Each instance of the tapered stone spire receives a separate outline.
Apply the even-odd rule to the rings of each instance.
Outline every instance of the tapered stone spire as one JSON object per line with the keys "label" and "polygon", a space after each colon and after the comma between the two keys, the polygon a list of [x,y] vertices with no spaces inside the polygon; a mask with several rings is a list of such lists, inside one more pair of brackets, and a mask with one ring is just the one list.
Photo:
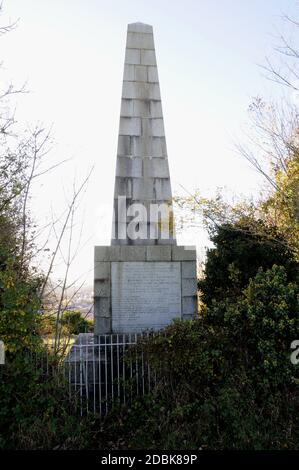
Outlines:
{"label": "tapered stone spire", "polygon": [[133,245],[176,244],[173,226],[172,195],[168,162],[163,117],[152,26],[141,23],[128,24],[123,80],[118,145],[114,197],[114,216],[111,244],[116,245]]}

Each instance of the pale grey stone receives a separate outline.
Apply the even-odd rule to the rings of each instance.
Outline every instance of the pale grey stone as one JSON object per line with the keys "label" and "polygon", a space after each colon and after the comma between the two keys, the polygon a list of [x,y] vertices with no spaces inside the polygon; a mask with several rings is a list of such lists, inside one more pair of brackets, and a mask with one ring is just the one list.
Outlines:
{"label": "pale grey stone", "polygon": [[154,83],[140,82],[136,82],[125,81],[123,84],[122,93],[122,97],[128,99],[156,100],[160,100],[161,98],[160,93],[159,84]]}
{"label": "pale grey stone", "polygon": [[121,248],[120,261],[145,261],[146,259],[146,246],[122,246]]}
{"label": "pale grey stone", "polygon": [[148,66],[148,81],[150,82],[157,83],[159,82],[158,75],[157,67]]}
{"label": "pale grey stone", "polygon": [[104,261],[97,262],[97,260],[94,264],[94,276],[95,280],[98,279],[109,279],[110,277],[110,262],[102,262]]}
{"label": "pale grey stone", "polygon": [[156,62],[155,51],[153,50],[141,50],[141,64],[144,65],[156,66]]}
{"label": "pale grey stone", "polygon": [[142,118],[141,121],[141,133],[142,137],[147,138],[152,137],[152,131],[151,124],[151,120],[147,118]]}
{"label": "pale grey stone", "polygon": [[168,202],[172,200],[170,182],[168,178],[133,178],[133,187],[132,200],[151,200]]}
{"label": "pale grey stone", "polygon": [[139,136],[141,137],[132,137],[132,153],[134,156],[138,156],[143,157],[152,156],[153,152],[153,141],[151,138],[147,138],[143,137]]}
{"label": "pale grey stone", "polygon": [[150,117],[155,118],[163,118],[162,107],[161,101],[150,101]]}
{"label": "pale grey stone", "polygon": [[130,156],[131,154],[131,138],[132,137],[128,136],[119,135],[118,140],[118,148],[117,152],[118,156]]}
{"label": "pale grey stone", "polygon": [[128,49],[127,47],[125,57],[125,64],[134,64],[139,65],[141,62],[141,51],[138,49]]}
{"label": "pale grey stone", "polygon": [[130,240],[129,242],[128,238],[124,239],[113,239],[112,237],[111,242],[111,244],[114,245],[126,246],[130,245]]}
{"label": "pale grey stone", "polygon": [[164,158],[153,158],[155,159],[144,158],[143,161],[143,176],[146,177],[157,178],[155,177],[162,178],[167,178],[171,177],[169,175],[168,160]]}
{"label": "pale grey stone", "polygon": [[94,326],[95,331],[95,335],[105,334],[109,334],[112,333],[111,324],[111,318],[101,317],[96,316],[95,319],[95,328]]}
{"label": "pale grey stone", "polygon": [[172,249],[172,260],[175,261],[192,261],[196,260],[196,250],[194,247],[188,246],[173,246]]}
{"label": "pale grey stone", "polygon": [[147,82],[147,68],[148,67],[139,65],[141,66],[136,65],[135,68],[135,76],[134,80],[136,81]]}
{"label": "pale grey stone", "polygon": [[170,202],[172,199],[171,187],[169,178],[155,178],[154,181],[154,190],[155,198],[158,200],[162,200],[166,202]]}
{"label": "pale grey stone", "polygon": [[110,307],[111,301],[110,297],[95,297],[94,302],[94,310],[95,316],[100,317],[104,317],[109,318],[111,315],[111,309]]}
{"label": "pale grey stone", "polygon": [[123,157],[118,159],[117,158],[116,176],[121,177],[141,177],[142,175],[142,160],[139,158],[135,158]]}
{"label": "pale grey stone", "polygon": [[124,65],[124,69],[123,80],[126,81],[134,81],[135,79],[135,68],[136,66],[132,64],[126,64]]}
{"label": "pale grey stone", "polygon": [[134,113],[134,105],[133,100],[129,99],[122,99],[121,106],[121,117],[133,117]]}
{"label": "pale grey stone", "polygon": [[196,295],[197,291],[197,282],[196,278],[188,279],[183,278],[182,281],[182,296],[191,296]]}
{"label": "pale grey stone", "polygon": [[[120,241],[120,244],[126,245],[127,243],[128,238],[127,235],[127,223],[125,222],[116,222],[115,225],[115,236],[117,241]],[[120,259],[119,257],[118,260]]]}
{"label": "pale grey stone", "polygon": [[141,122],[140,118],[121,117],[120,120],[119,133],[122,135],[134,135],[136,136],[141,135]]}
{"label": "pale grey stone", "polygon": [[106,279],[95,279],[94,282],[94,296],[97,297],[110,297],[110,278]]}
{"label": "pale grey stone", "polygon": [[130,331],[135,332],[144,330],[148,328],[159,329],[168,324],[175,318],[181,318],[181,293],[180,286],[181,280],[180,263],[166,262],[123,262],[119,263],[113,262],[111,268],[112,284],[112,326],[114,332],[121,333]]}
{"label": "pale grey stone", "polygon": [[161,137],[165,136],[164,126],[163,119],[151,119],[152,136],[157,137]]}
{"label": "pale grey stone", "polygon": [[148,246],[147,249],[147,261],[171,261],[171,246],[159,246],[155,245],[157,246]]}
{"label": "pale grey stone", "polygon": [[102,261],[115,261],[119,260],[120,254],[120,247],[114,246],[95,246],[94,256],[95,258],[95,262]]}
{"label": "pale grey stone", "polygon": [[157,243],[157,244],[162,246],[165,245],[175,245],[176,243],[176,239],[174,234],[169,233],[169,238],[165,239],[158,238]]}
{"label": "pale grey stone", "polygon": [[166,145],[165,137],[156,137],[152,139],[152,157],[162,157],[167,156],[167,152]]}
{"label": "pale grey stone", "polygon": [[140,200],[155,199],[154,186],[154,179],[151,179],[137,178],[133,180],[133,186],[132,199],[135,200]]}
{"label": "pale grey stone", "polygon": [[146,49],[153,50],[154,48],[154,44],[153,35],[151,34],[138,32],[134,32],[128,31],[127,36],[127,48]]}
{"label": "pale grey stone", "polygon": [[192,278],[196,278],[196,261],[183,261],[182,264],[182,278],[188,279]]}
{"label": "pale grey stone", "polygon": [[143,239],[138,238],[134,240],[134,246],[149,246],[157,244],[155,239],[149,239],[149,238],[145,240]]}
{"label": "pale grey stone", "polygon": [[132,179],[130,178],[116,177],[115,180],[115,184],[114,197],[117,201],[118,196],[126,196],[127,198],[131,198],[132,196]]}
{"label": "pale grey stone", "polygon": [[183,297],[182,300],[182,314],[185,315],[191,315],[191,314],[195,315],[197,312],[197,297],[195,296],[191,296],[189,297]]}
{"label": "pale grey stone", "polygon": [[138,116],[143,118],[146,117],[150,117],[150,103],[149,101],[141,100],[132,100],[134,112],[134,116]]}
{"label": "pale grey stone", "polygon": [[147,33],[153,34],[153,27],[150,25],[144,23],[138,22],[130,24],[129,24],[127,29],[129,33],[130,32]]}

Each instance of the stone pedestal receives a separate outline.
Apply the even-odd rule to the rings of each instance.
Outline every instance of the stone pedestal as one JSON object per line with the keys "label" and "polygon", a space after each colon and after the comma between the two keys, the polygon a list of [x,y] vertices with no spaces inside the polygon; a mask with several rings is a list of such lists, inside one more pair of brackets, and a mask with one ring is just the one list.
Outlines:
{"label": "stone pedestal", "polygon": [[167,245],[159,246],[103,246],[95,247],[95,276],[94,285],[95,307],[95,335],[115,333],[136,333],[148,330],[158,330],[169,324],[175,318],[188,320],[195,317],[197,310],[196,251],[190,247]]}

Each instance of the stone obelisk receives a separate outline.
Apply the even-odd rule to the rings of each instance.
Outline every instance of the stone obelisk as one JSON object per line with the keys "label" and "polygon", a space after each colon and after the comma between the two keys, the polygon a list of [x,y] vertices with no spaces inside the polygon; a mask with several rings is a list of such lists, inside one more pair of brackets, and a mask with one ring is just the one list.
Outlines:
{"label": "stone obelisk", "polygon": [[138,245],[143,244],[170,244],[175,243],[173,224],[172,197],[160,91],[152,26],[140,23],[128,24],[122,93],[118,144],[114,199],[114,215],[112,235],[112,244]]}
{"label": "stone obelisk", "polygon": [[114,195],[114,211],[111,246],[103,247],[95,247],[95,277],[94,290],[95,334],[140,332],[149,329],[161,329],[175,318],[192,319],[197,311],[196,280],[196,251],[191,247],[177,246],[174,231],[171,187],[156,58],[152,26],[141,23],[128,24],[122,93]]}

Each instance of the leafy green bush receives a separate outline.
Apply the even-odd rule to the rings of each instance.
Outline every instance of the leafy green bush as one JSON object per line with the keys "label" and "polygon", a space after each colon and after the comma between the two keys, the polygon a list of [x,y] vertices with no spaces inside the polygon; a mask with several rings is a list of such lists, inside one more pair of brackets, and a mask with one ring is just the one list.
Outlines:
{"label": "leafy green bush", "polygon": [[275,227],[268,227],[261,221],[248,218],[244,218],[233,224],[225,224],[215,227],[211,237],[216,248],[208,249],[205,270],[205,278],[199,281],[199,288],[203,294],[203,300],[205,304],[211,305],[213,299],[218,301],[231,296],[234,299],[255,275],[260,267],[264,269],[270,269],[274,264],[284,266],[286,269],[288,280],[294,280],[298,275],[298,265],[295,260],[294,255],[287,245],[286,240],[281,237]]}
{"label": "leafy green bush", "polygon": [[[242,297],[234,304],[225,301],[208,309],[206,316],[196,321],[184,322],[179,321],[168,327],[163,335],[149,339],[139,346],[146,350],[145,356],[157,374],[158,386],[153,394],[143,399],[135,401],[118,422],[122,423],[122,435],[127,447],[171,449],[179,448],[192,449],[298,449],[299,438],[298,405],[298,369],[290,361],[290,342],[297,337],[299,324],[298,319],[298,285],[287,282],[287,275],[284,268],[275,266],[266,272],[260,271],[244,291]],[[111,418],[104,431],[119,437],[116,421]]]}
{"label": "leafy green bush", "polygon": [[91,332],[93,328],[93,322],[87,318],[83,317],[79,310],[68,310],[63,313],[61,319],[61,325],[66,329],[69,334],[73,334],[77,335],[80,333]]}

